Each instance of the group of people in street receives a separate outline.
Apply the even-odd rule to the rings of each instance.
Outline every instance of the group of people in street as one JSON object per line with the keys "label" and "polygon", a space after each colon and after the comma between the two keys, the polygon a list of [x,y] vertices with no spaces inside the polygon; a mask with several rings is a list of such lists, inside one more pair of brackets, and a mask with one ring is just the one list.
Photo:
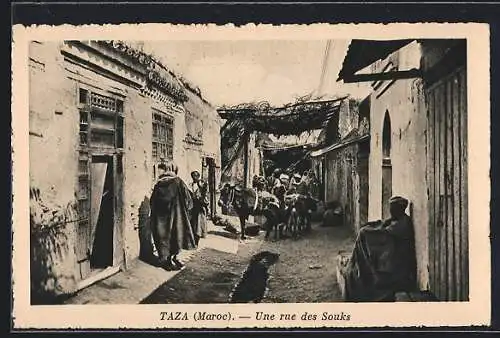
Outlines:
{"label": "group of people in street", "polygon": [[159,175],[152,192],[150,200],[150,225],[153,241],[157,251],[158,265],[167,270],[180,270],[184,268],[184,264],[179,260],[178,255],[181,250],[192,250],[198,247],[200,239],[205,238],[207,234],[207,223],[206,218],[208,211],[208,185],[206,181],[202,180],[199,172],[194,170],[191,174],[192,181],[189,187],[178,175],[178,167],[173,162],[159,163],[158,168]]}
{"label": "group of people in street", "polygon": [[[409,200],[399,196],[395,196],[389,200],[391,216],[388,220],[368,223],[360,229],[345,273],[347,301],[392,301],[396,291],[414,289],[416,285],[416,264],[414,234],[411,218],[405,212]],[[192,250],[197,248],[200,240],[207,236],[208,186],[197,170],[191,173],[192,182],[188,185],[178,175],[178,167],[172,162],[158,165],[159,177],[153,189],[150,200],[150,227],[154,244],[157,249],[159,266],[167,270],[181,270],[185,265],[177,258],[181,250]],[[284,195],[295,194],[302,194],[310,196],[314,193],[315,178],[311,171],[306,171],[303,175],[294,174],[292,178],[276,169],[271,177],[255,179],[257,190],[265,190],[283,201]]]}
{"label": "group of people in street", "polygon": [[267,191],[276,196],[280,201],[284,203],[285,196],[288,195],[297,194],[305,196],[310,196],[314,198],[318,198],[318,183],[313,170],[305,170],[302,175],[298,172],[293,173],[291,176],[283,172],[283,170],[276,168],[267,180]]}
{"label": "group of people in street", "polygon": [[226,182],[220,191],[220,197],[218,203],[222,210],[222,214],[229,215],[234,213],[240,218],[241,240],[245,239],[245,222],[250,214],[257,216],[265,216],[258,222],[264,222],[259,226],[266,230],[266,239],[269,234],[270,229],[286,229],[292,233],[296,233],[299,228],[305,226],[305,230],[310,230],[312,212],[316,209],[319,196],[318,191],[319,185],[312,170],[305,170],[302,175],[297,172],[290,175],[278,168],[268,177],[254,175],[251,188],[234,182]]}
{"label": "group of people in street", "polygon": [[[296,171],[291,176],[281,169],[276,168],[271,175],[266,178],[257,175],[253,177],[252,188],[256,190],[259,195],[264,191],[274,196],[278,200],[281,207],[285,207],[285,201],[287,196],[296,195],[306,196],[318,200],[319,198],[319,183],[315,175],[313,170],[305,170],[302,175]],[[231,204],[234,198],[231,197],[234,191],[238,189],[237,183],[232,182],[230,183],[225,183],[221,190],[220,198],[218,203],[222,210],[222,214],[230,214]]]}

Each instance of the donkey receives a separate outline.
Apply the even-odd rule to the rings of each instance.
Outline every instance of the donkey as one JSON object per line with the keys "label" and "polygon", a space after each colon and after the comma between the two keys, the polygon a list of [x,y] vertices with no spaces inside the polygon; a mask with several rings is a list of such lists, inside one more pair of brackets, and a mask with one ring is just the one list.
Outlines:
{"label": "donkey", "polygon": [[278,211],[275,205],[277,203],[269,203],[277,200],[274,196],[264,190],[265,182],[261,177],[255,176],[252,183],[253,188],[246,188],[239,185],[227,185],[222,189],[225,189],[224,196],[227,196],[223,202],[226,205],[231,205],[238,216],[240,222],[241,236],[242,240],[246,239],[246,222],[250,216],[264,215],[267,219],[265,228],[268,229],[277,226],[276,222],[280,219],[277,215]]}
{"label": "donkey", "polygon": [[312,212],[316,210],[317,206],[317,201],[313,198],[309,196],[305,195],[297,194],[285,195],[285,202],[287,222],[287,231],[291,234],[293,238],[297,238],[300,235],[305,231],[309,231],[311,228],[311,220]]}

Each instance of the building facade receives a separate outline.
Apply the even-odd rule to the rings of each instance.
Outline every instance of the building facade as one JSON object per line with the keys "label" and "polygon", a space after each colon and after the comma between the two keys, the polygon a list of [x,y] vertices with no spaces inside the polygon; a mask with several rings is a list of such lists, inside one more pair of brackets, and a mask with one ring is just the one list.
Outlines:
{"label": "building facade", "polygon": [[326,134],[330,135],[327,146],[319,150],[312,152],[311,156],[320,164],[324,188],[324,202],[328,205],[333,202],[342,208],[343,225],[350,227],[354,232],[358,231],[361,225],[366,223],[368,218],[368,194],[369,190],[368,177],[369,137],[369,97],[361,102],[353,99],[345,100],[341,105],[337,118],[333,119]]}
{"label": "building facade", "polygon": [[120,42],[88,41],[41,42],[32,41],[29,50],[30,88],[29,106],[30,158],[31,282],[32,303],[45,303],[55,296],[71,293],[98,279],[127,267],[128,263],[139,256],[141,235],[141,216],[147,215],[151,190],[157,175],[157,164],[172,159],[179,165],[179,175],[187,181],[192,170],[203,172],[215,188],[220,164],[220,152],[217,142],[220,120],[215,110],[199,94],[153,58]]}
{"label": "building facade", "polygon": [[[363,57],[368,60],[369,69],[368,74],[343,76],[351,82],[362,81],[371,81],[370,110],[369,202],[368,215],[370,220],[382,219],[389,216],[388,201],[391,195],[400,195],[409,199],[410,203],[408,211],[414,222],[419,286],[421,290],[429,290],[441,300],[468,300],[468,294],[467,144],[466,59],[466,46],[464,40],[412,40],[408,41],[379,42],[380,48],[375,44],[370,45],[371,50],[362,55],[356,54],[353,45],[344,62],[344,69],[349,68],[349,62],[363,64]],[[365,42],[357,42],[360,46]]]}

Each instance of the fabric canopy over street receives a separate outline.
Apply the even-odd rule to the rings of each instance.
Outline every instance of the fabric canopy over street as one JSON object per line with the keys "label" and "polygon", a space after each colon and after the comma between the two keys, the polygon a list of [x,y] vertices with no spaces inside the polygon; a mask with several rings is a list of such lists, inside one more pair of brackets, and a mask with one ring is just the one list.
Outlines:
{"label": "fabric canopy over street", "polygon": [[390,40],[358,40],[356,39],[351,41],[341,69],[337,81],[346,80],[354,76],[359,71],[369,66],[379,60],[385,59],[388,55],[412,42],[414,39]]}
{"label": "fabric canopy over street", "polygon": [[329,145],[320,149],[315,149],[309,153],[312,158],[319,157],[331,151],[343,148],[352,144],[368,140],[371,136],[369,134],[359,135],[358,130],[354,129],[339,142],[331,145]]}
{"label": "fabric canopy over street", "polygon": [[221,118],[229,120],[240,120],[248,131],[257,131],[277,135],[298,135],[305,131],[319,129],[325,127],[331,117],[338,113],[343,98],[331,100],[300,102],[277,108],[271,107],[267,102],[255,104],[241,104],[236,106],[219,108],[218,112]]}

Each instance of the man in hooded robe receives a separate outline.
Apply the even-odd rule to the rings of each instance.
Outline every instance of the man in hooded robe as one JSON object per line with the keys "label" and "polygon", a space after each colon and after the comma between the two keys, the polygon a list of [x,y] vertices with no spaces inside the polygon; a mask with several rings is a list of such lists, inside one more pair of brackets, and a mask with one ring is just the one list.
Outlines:
{"label": "man in hooded robe", "polygon": [[167,270],[179,270],[183,268],[184,264],[178,260],[177,256],[181,250],[190,250],[196,248],[196,244],[194,234],[190,222],[189,213],[192,208],[193,204],[189,189],[183,180],[177,176],[178,167],[172,162],[158,165],[159,178],[153,190],[150,201],[151,205],[151,226],[154,242],[158,252],[160,266]]}
{"label": "man in hooded robe", "polygon": [[396,293],[402,291],[407,292],[416,291],[416,260],[414,230],[411,218],[405,212],[408,205],[408,200],[398,195],[390,198],[390,218],[384,221],[371,222],[361,228],[355,243],[355,246],[348,264],[346,272],[346,301],[359,302],[394,301]]}

